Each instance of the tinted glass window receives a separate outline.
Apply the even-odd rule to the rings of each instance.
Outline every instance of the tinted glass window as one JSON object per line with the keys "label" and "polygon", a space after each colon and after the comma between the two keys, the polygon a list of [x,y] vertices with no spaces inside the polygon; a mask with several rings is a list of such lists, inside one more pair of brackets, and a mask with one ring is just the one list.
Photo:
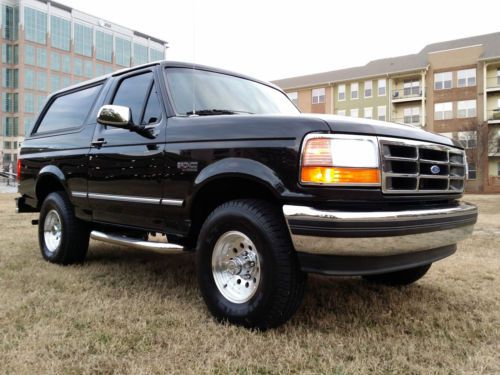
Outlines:
{"label": "tinted glass window", "polygon": [[132,112],[133,124],[140,124],[141,122],[142,111],[149,93],[153,79],[153,74],[149,72],[147,73],[135,76],[125,79],[121,82],[117,92],[116,93],[112,104],[129,107]]}
{"label": "tinted glass window", "polygon": [[142,125],[147,125],[156,123],[160,121],[162,112],[161,110],[159,98],[156,88],[156,85],[153,85],[146,107],[143,118]]}
{"label": "tinted glass window", "polygon": [[102,86],[98,85],[58,97],[53,101],[38,127],[37,129],[37,133],[54,131],[77,127],[81,126],[89,112],[93,103],[97,96]]}

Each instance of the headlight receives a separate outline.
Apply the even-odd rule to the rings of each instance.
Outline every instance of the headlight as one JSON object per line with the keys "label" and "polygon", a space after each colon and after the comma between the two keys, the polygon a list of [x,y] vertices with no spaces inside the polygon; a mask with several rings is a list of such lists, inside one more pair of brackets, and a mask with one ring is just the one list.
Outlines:
{"label": "headlight", "polygon": [[312,134],[305,137],[302,152],[300,177],[303,184],[319,184],[353,186],[380,186],[380,176],[378,142],[376,137],[338,134],[332,135]]}

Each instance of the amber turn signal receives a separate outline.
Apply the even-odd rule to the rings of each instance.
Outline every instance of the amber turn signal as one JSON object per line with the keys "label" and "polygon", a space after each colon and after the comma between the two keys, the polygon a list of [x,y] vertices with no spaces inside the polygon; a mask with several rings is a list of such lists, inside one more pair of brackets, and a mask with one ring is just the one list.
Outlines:
{"label": "amber turn signal", "polygon": [[313,166],[309,167],[302,167],[301,174],[301,182],[304,183],[327,184],[380,184],[380,173],[378,168],[354,168],[332,167],[320,167]]}

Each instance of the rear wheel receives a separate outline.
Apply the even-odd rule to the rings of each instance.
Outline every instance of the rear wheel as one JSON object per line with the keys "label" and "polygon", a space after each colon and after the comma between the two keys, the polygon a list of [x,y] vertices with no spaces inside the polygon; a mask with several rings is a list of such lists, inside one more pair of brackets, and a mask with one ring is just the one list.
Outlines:
{"label": "rear wheel", "polygon": [[73,208],[67,196],[62,192],[55,192],[48,195],[41,206],[38,231],[40,249],[43,257],[49,262],[68,265],[66,264],[80,263],[84,261],[88,249],[89,239],[89,231],[86,224],[75,217],[73,212]]}
{"label": "rear wheel", "polygon": [[230,201],[216,208],[203,224],[200,234],[197,252],[197,273],[201,293],[211,313],[220,321],[227,321],[250,328],[265,329],[279,326],[288,320],[299,307],[305,288],[306,276],[300,269],[286,226],[278,210],[264,201],[252,199]]}
{"label": "rear wheel", "polygon": [[408,285],[413,283],[420,279],[427,273],[430,268],[432,264],[425,265],[404,270],[393,272],[375,275],[363,276],[366,281],[383,284],[396,286],[401,285]]}

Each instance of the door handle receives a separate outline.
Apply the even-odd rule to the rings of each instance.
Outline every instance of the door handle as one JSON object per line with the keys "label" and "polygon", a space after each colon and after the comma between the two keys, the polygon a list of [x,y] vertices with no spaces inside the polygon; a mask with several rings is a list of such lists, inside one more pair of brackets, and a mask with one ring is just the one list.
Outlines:
{"label": "door handle", "polygon": [[91,142],[91,146],[98,148],[103,147],[101,146],[107,143],[104,138],[98,138],[98,139]]}

